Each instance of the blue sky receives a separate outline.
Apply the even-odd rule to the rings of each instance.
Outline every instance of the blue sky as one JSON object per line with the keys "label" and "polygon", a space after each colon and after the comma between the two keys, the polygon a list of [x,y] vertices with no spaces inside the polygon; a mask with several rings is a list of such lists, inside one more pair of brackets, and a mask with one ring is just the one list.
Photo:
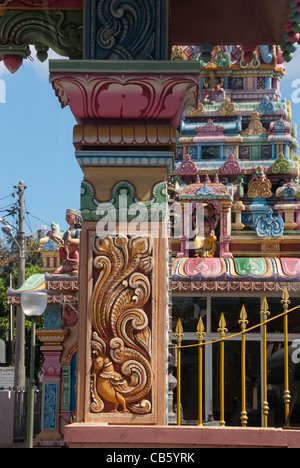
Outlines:
{"label": "blue sky", "polygon": [[[69,108],[62,109],[49,82],[48,67],[48,61],[42,64],[36,59],[33,46],[32,53],[34,61],[26,60],[18,72],[12,76],[0,62],[0,111],[0,216],[6,214],[1,211],[17,199],[3,198],[13,193],[13,186],[18,184],[23,179],[27,187],[25,194],[27,211],[33,216],[25,219],[31,223],[25,226],[27,235],[44,221],[49,224],[53,221],[58,222],[63,229],[67,228],[65,220],[65,212],[66,208],[80,209],[80,187],[83,176],[75,158],[72,140],[73,128],[76,122]],[[287,73],[281,84],[282,96],[290,100],[295,92],[295,80],[300,79],[300,47],[291,63],[286,65]],[[293,120],[300,127],[300,103],[292,102]],[[5,103],[2,103],[4,87],[5,87]],[[51,52],[50,58],[60,58]],[[6,219],[13,223],[12,217]]]}
{"label": "blue sky", "polygon": [[[65,219],[65,212],[67,208],[80,209],[80,188],[83,175],[75,158],[72,140],[73,136],[73,128],[76,122],[69,108],[62,109],[49,82],[48,62],[41,64],[36,58],[33,62],[26,60],[21,68],[13,75],[6,71],[2,63],[0,66],[0,78],[5,84],[6,103],[0,103],[0,211],[16,199],[3,198],[13,192],[13,186],[24,180],[26,187],[25,196],[27,211],[32,215],[50,224],[52,220],[58,222],[62,228],[68,228]],[[31,216],[26,218],[26,235],[43,223]],[[58,58],[53,52],[51,58]],[[5,218],[12,223],[12,218]]]}

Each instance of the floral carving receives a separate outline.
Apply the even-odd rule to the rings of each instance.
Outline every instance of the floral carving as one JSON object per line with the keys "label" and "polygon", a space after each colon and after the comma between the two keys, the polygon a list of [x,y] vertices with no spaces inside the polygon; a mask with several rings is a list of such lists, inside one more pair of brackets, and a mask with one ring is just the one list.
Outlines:
{"label": "floral carving", "polygon": [[[142,64],[144,72],[149,76],[135,77],[131,72],[113,75],[111,71],[106,73],[100,70],[90,74],[75,72],[73,76],[66,74],[52,74],[51,81],[58,97],[63,107],[68,104],[79,122],[84,122],[91,119],[118,119],[161,120],[168,121],[176,128],[179,124],[184,108],[194,104],[197,93],[197,79],[192,75],[176,75],[170,74],[166,75],[154,73]],[[176,62],[171,62],[175,70],[177,66]]]}
{"label": "floral carving", "polygon": [[[164,0],[115,0],[94,0],[91,2],[87,2],[86,14],[90,21],[91,25],[87,33],[87,39],[89,46],[87,48],[88,59],[111,60],[166,60],[167,47],[165,47],[165,42],[164,31],[166,19],[166,4]],[[94,46],[90,46],[91,42]]]}
{"label": "floral carving", "polygon": [[153,269],[152,242],[150,237],[129,238],[122,236],[113,239],[109,237],[102,239],[96,238],[94,245],[94,276],[98,274],[95,284],[92,299],[92,320],[93,330],[92,355],[91,404],[90,408],[93,413],[101,413],[116,412],[140,414],[147,414],[151,412],[152,405],[151,398],[152,381],[151,352],[152,343],[151,334],[151,318],[149,312],[149,300],[151,296],[151,285],[149,277]]}
{"label": "floral carving", "polygon": [[251,115],[251,121],[248,127],[245,131],[242,132],[242,135],[248,136],[265,134],[268,132],[267,131],[263,126],[260,120],[262,114],[258,111],[254,111]]}
{"label": "floral carving", "polygon": [[264,97],[263,101],[259,104],[258,108],[258,112],[264,115],[267,114],[274,114],[275,112],[274,104],[270,101],[269,97]]}
{"label": "floral carving", "polygon": [[260,216],[256,223],[256,231],[259,237],[279,237],[283,235],[284,229],[284,223],[281,217],[273,215],[273,211],[269,208],[265,216]]}
{"label": "floral carving", "polygon": [[191,160],[191,156],[187,154],[185,159],[186,160],[182,162],[178,170],[178,173],[182,176],[193,175],[197,175],[198,173],[198,169],[195,163]]}
{"label": "floral carving", "polygon": [[237,175],[241,173],[242,171],[241,167],[238,161],[238,160],[235,159],[234,154],[230,154],[227,161],[224,163],[221,169],[221,173],[224,174],[232,174]]}
{"label": "floral carving", "polygon": [[225,127],[215,125],[212,119],[209,119],[206,125],[204,126],[200,126],[196,128],[197,134],[198,135],[205,135],[210,134],[219,135],[223,135],[225,130]]}
{"label": "floral carving", "polygon": [[277,160],[274,163],[272,167],[272,173],[275,174],[289,174],[291,170],[291,166],[288,160],[286,158],[285,160],[284,154],[280,153]]}
{"label": "floral carving", "polygon": [[228,96],[226,99],[225,97],[225,102],[221,104],[221,105],[218,112],[220,116],[232,116],[237,115],[237,110],[235,105]]}
{"label": "floral carving", "polygon": [[270,198],[272,195],[272,185],[270,181],[265,175],[264,171],[262,167],[258,167],[255,171],[256,171],[255,174],[249,184],[248,189],[248,197],[253,198]]}
{"label": "floral carving", "polygon": [[198,104],[197,108],[193,107],[191,107],[188,111],[187,116],[190,117],[201,117],[205,116],[206,112],[204,104],[199,100],[198,99]]}

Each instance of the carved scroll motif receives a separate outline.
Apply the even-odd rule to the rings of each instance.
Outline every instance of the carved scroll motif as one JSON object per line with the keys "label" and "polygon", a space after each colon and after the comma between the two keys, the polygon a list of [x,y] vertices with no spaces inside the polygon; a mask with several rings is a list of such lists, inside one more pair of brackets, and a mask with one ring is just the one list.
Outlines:
{"label": "carved scroll motif", "polygon": [[95,282],[92,300],[92,320],[93,330],[91,384],[91,403],[90,410],[94,413],[107,413],[112,412],[119,413],[150,414],[152,405],[151,398],[152,379],[151,354],[151,287],[150,278],[153,267],[152,247],[152,239],[148,237],[128,238],[124,235],[116,238],[95,239],[93,248],[94,252],[94,274]]}

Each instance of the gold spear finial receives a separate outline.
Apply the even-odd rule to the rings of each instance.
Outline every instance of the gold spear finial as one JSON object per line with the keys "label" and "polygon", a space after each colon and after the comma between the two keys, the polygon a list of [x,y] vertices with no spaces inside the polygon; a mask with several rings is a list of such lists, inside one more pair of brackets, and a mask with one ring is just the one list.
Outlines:
{"label": "gold spear finial", "polygon": [[289,300],[290,296],[286,285],[284,288],[281,302],[283,305],[284,310],[287,310],[289,305],[292,302]]}
{"label": "gold spear finial", "polygon": [[226,321],[223,313],[222,312],[221,318],[219,324],[218,332],[220,333],[221,338],[224,338],[226,333],[228,332],[228,329],[226,327]]}
{"label": "gold spear finial", "polygon": [[199,340],[199,342],[202,342],[204,337],[205,336],[206,336],[204,324],[201,315],[198,322],[196,336],[198,336]]}
{"label": "gold spear finial", "polygon": [[181,346],[182,340],[184,338],[183,329],[182,323],[180,317],[179,319],[176,328],[175,337],[177,340],[177,345],[180,346]]}
{"label": "gold spear finial", "polygon": [[240,317],[239,324],[241,325],[241,329],[242,331],[246,330],[246,326],[250,323],[249,322],[247,319],[247,314],[245,306],[243,305],[240,315]]}

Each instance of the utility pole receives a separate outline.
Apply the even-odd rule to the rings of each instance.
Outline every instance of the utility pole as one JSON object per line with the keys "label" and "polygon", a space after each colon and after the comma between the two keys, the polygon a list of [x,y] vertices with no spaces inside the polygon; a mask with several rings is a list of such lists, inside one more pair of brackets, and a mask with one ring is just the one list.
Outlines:
{"label": "utility pole", "polygon": [[[10,305],[9,326],[9,340],[8,338],[9,344],[9,364],[11,367],[15,367],[15,362],[14,341],[14,306]],[[10,262],[9,265],[10,287],[10,288],[14,289],[14,266],[13,262]]]}
{"label": "utility pole", "polygon": [[[14,385],[16,390],[24,389],[25,385],[25,315],[23,312],[21,307],[17,307],[16,320],[16,335],[15,358],[15,380]],[[24,192],[26,188],[22,180],[18,185],[14,187],[17,191],[17,194],[19,198],[18,202],[19,218],[18,235],[17,237],[19,246],[18,267],[18,289],[25,283],[25,259],[26,255],[25,234],[25,225],[24,202]]]}

